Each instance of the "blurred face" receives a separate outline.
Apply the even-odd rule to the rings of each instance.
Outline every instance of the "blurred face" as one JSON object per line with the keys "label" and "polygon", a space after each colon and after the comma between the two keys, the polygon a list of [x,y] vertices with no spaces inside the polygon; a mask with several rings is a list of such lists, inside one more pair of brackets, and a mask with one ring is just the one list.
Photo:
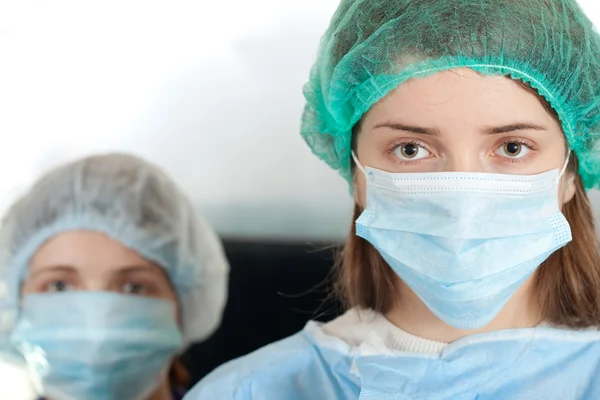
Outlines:
{"label": "blurred face", "polygon": [[[566,142],[559,123],[544,107],[537,96],[512,80],[501,76],[490,77],[481,75],[469,69],[458,69],[439,73],[423,79],[412,79],[404,83],[379,102],[364,116],[356,144],[355,152],[362,165],[390,172],[403,173],[456,171],[527,175],[536,174],[563,167],[566,159]],[[560,186],[560,198],[563,205],[574,196],[575,188],[573,176],[566,172]],[[355,176],[356,202],[365,208],[366,182],[362,173],[357,172]]]}
{"label": "blurred face", "polygon": [[126,294],[151,297],[176,301],[176,295],[163,269],[116,241],[103,234],[89,231],[71,231],[57,235],[43,245],[33,257],[30,263],[29,274],[22,288],[22,294],[64,292],[71,291],[108,291]]}

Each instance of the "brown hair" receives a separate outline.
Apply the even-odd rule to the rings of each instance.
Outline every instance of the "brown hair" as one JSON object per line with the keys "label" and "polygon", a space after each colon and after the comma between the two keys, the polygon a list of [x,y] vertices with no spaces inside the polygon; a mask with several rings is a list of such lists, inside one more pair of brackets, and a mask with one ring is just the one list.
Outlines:
{"label": "brown hair", "polygon": [[[571,228],[573,240],[565,246],[552,254],[538,269],[535,276],[535,288],[543,319],[549,323],[576,328],[600,326],[600,255],[591,206],[581,179],[577,173],[578,163],[576,155],[572,153],[567,171],[574,175],[576,188],[575,196],[564,205],[562,211]],[[336,292],[346,307],[369,308],[380,313],[387,313],[398,299],[395,282],[398,278],[376,249],[364,239],[356,235],[353,223],[347,241],[336,262]],[[548,111],[558,120],[557,116],[551,106],[526,84],[520,83],[529,90],[535,93]],[[353,131],[353,149],[360,129],[360,121]],[[353,221],[357,219],[362,211],[359,205],[355,203]]]}
{"label": "brown hair", "polygon": [[186,390],[190,388],[191,384],[191,377],[187,369],[179,358],[176,358],[173,362],[170,369],[169,374],[169,382],[172,389],[182,390]]}

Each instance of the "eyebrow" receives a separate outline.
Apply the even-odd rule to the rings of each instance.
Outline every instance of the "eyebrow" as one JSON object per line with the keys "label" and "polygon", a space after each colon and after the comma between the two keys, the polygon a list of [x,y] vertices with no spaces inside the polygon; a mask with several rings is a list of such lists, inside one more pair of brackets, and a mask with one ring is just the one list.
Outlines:
{"label": "eyebrow", "polygon": [[31,272],[30,277],[33,277],[49,273],[64,272],[70,273],[75,272],[75,268],[73,266],[63,265],[57,265],[55,266],[43,266],[38,269]]}
{"label": "eyebrow", "polygon": [[151,267],[152,266],[136,265],[132,265],[128,266],[123,266],[116,269],[115,273],[120,275],[124,275],[137,272],[147,272],[155,274],[156,274],[160,271],[156,271],[156,269]]}
{"label": "eyebrow", "polygon": [[548,129],[546,128],[532,123],[524,122],[518,122],[520,123],[515,123],[507,125],[495,127],[488,128],[484,129],[482,133],[485,135],[490,135],[507,133],[517,131],[524,130],[528,130],[543,131]]}
{"label": "eyebrow", "polygon": [[439,130],[434,128],[430,128],[414,126],[404,124],[396,122],[385,122],[380,124],[375,125],[374,129],[383,128],[387,128],[395,130],[398,130],[420,134],[432,136],[442,136]]}
{"label": "eyebrow", "polygon": [[[531,130],[542,131],[547,130],[547,128],[533,123],[525,122],[519,122],[511,124],[487,128],[483,129],[481,133],[484,135],[491,135],[508,133],[523,130]],[[374,126],[374,129],[383,128],[387,128],[395,130],[399,130],[413,133],[439,137],[441,134],[439,130],[435,128],[431,128],[407,125],[402,123],[394,122],[384,122]]]}

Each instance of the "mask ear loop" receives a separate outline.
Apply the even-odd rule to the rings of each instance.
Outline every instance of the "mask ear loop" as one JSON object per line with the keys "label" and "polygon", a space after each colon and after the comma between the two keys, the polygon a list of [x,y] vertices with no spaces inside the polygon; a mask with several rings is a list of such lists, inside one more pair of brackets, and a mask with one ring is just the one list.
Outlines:
{"label": "mask ear loop", "polygon": [[351,151],[351,156],[359,170],[366,176],[366,173],[364,168],[360,162],[359,162],[357,157],[354,151]]}
{"label": "mask ear loop", "polygon": [[568,166],[570,160],[571,150],[572,149],[569,149],[567,155],[565,162],[560,171],[559,178],[560,179],[562,178]]}

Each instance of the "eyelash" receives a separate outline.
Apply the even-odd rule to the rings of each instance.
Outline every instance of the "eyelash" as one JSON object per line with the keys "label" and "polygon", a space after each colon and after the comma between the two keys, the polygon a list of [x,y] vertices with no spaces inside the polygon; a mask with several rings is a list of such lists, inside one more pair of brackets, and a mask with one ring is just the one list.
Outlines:
{"label": "eyelash", "polygon": [[69,279],[65,278],[65,279],[56,278],[58,279],[53,279],[46,281],[41,285],[40,284],[41,288],[44,292],[62,292],[57,290],[53,290],[53,287],[58,286],[59,283],[64,284],[69,288],[64,291],[69,291],[74,289],[75,288],[75,284]]}
{"label": "eyelash", "polygon": [[[424,143],[414,139],[407,139],[409,140],[404,140],[393,143],[390,148],[386,151],[387,155],[392,158],[394,162],[406,165],[414,165],[419,163],[428,159],[429,157],[414,161],[406,161],[394,156],[393,153],[401,146],[409,144],[421,147],[433,154],[435,153]],[[527,147],[530,151],[530,153],[520,158],[513,158],[503,157],[508,162],[517,164],[529,160],[532,156],[531,152],[534,152],[537,148],[535,144],[522,138],[505,138],[499,145],[495,146],[495,150],[509,143],[518,143]]]}
{"label": "eyelash", "polygon": [[[140,293],[131,293],[135,295],[146,296],[151,296],[157,292],[158,288],[155,283],[142,279],[126,279],[118,285],[120,291],[125,289],[129,285],[135,286],[136,289],[140,288]],[[68,278],[53,278],[40,282],[37,286],[39,291],[46,292],[63,292],[53,289],[60,283],[64,283],[67,288],[63,291],[69,291],[76,290],[76,285]]]}
{"label": "eyelash", "polygon": [[527,147],[530,151],[528,154],[522,157],[518,158],[503,157],[507,162],[517,164],[528,161],[533,155],[532,154],[537,148],[535,144],[522,138],[506,138],[501,142],[500,146],[496,146],[496,150],[497,149],[509,143],[518,143]]}
{"label": "eyelash", "polygon": [[434,152],[424,143],[414,139],[409,139],[407,140],[403,140],[393,143],[391,147],[387,151],[387,155],[392,158],[394,162],[405,165],[414,165],[419,163],[428,159],[429,157],[421,159],[414,161],[410,161],[402,160],[392,154],[399,148],[404,145],[410,144],[421,147],[428,151],[430,153],[434,154]]}
{"label": "eyelash", "polygon": [[136,286],[140,288],[142,292],[137,295],[147,296],[151,296],[156,293],[159,289],[156,283],[146,279],[127,279],[122,285],[123,289],[128,285]]}

